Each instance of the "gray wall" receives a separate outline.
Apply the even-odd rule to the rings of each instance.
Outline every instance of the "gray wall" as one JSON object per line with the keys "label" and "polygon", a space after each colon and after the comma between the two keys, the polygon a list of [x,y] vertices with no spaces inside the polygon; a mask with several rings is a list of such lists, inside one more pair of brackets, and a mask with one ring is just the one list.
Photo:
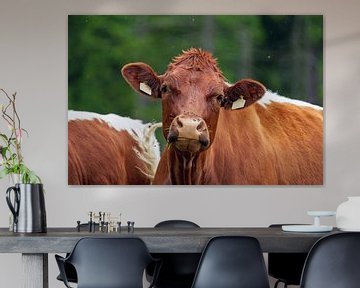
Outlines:
{"label": "gray wall", "polygon": [[[18,91],[18,106],[23,125],[30,133],[30,137],[24,141],[24,153],[27,162],[42,178],[46,188],[46,199],[48,219],[48,226],[73,226],[78,219],[85,220],[88,210],[103,210],[123,213],[123,220],[134,220],[137,226],[151,226],[165,218],[185,218],[193,220],[203,226],[265,226],[277,222],[308,222],[312,221],[306,214],[307,210],[333,210],[349,195],[360,195],[358,187],[360,155],[359,151],[360,95],[357,89],[360,73],[360,23],[358,14],[360,2],[356,0],[336,0],[288,1],[284,0],[220,1],[211,0],[161,1],[147,0],[135,1],[61,0],[0,0],[0,86],[10,92]],[[325,23],[325,90],[325,185],[320,187],[200,187],[98,187],[71,188],[67,186],[67,23],[67,14],[180,14],[323,14]],[[3,287],[21,287],[20,255],[1,254],[0,259],[0,277]],[[8,210],[5,203],[5,189],[9,182],[5,179],[0,182],[0,188],[3,192],[3,199],[0,203],[0,226],[8,225]],[[54,278],[57,272],[52,254],[49,259],[50,265],[50,287],[62,287]],[[324,222],[334,224],[335,220],[331,219]]]}

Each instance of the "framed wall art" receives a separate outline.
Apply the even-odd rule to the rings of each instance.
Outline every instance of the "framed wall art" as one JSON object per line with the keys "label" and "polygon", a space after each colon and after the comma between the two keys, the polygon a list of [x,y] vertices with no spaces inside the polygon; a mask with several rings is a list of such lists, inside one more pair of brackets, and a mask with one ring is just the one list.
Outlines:
{"label": "framed wall art", "polygon": [[69,15],[68,23],[68,185],[323,185],[323,17],[319,15],[263,15],[259,16],[223,15],[154,16],[116,15]]}

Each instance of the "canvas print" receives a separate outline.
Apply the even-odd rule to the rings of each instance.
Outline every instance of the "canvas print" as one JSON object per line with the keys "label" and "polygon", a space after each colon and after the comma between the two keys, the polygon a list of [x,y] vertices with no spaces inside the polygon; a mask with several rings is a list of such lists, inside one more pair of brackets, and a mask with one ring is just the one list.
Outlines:
{"label": "canvas print", "polygon": [[68,15],[68,185],[323,185],[323,17],[319,15],[263,15],[259,16],[223,15],[154,16],[116,15]]}

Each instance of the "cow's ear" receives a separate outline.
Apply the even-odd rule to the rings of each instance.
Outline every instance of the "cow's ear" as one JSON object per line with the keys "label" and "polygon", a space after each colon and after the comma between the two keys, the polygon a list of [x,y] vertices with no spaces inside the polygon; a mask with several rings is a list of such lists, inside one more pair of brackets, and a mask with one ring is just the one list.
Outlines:
{"label": "cow's ear", "polygon": [[122,68],[121,72],[124,78],[133,89],[139,94],[156,98],[161,98],[160,88],[161,86],[161,78],[153,70],[150,66],[144,63],[131,63],[126,65]]}
{"label": "cow's ear", "polygon": [[227,109],[239,109],[247,107],[251,105],[257,101],[262,98],[266,91],[266,88],[260,83],[254,80],[250,79],[243,79],[230,86],[227,86],[224,90],[224,95],[223,106]]}

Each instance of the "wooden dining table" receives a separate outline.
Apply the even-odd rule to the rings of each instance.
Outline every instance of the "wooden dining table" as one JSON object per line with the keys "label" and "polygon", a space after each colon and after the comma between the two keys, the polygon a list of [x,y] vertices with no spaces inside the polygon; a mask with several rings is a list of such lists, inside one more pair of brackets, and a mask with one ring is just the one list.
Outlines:
{"label": "wooden dining table", "polygon": [[123,227],[121,231],[108,233],[99,231],[91,232],[84,228],[80,232],[75,228],[70,228],[61,227],[57,228],[48,228],[47,233],[29,233],[25,234],[9,232],[7,228],[0,228],[0,253],[22,253],[23,288],[48,288],[48,253],[66,253],[71,251],[77,241],[84,237],[139,237],[145,242],[148,248],[151,253],[201,253],[209,239],[216,236],[229,235],[236,235],[251,236],[257,238],[264,253],[272,252],[285,253],[299,253],[308,252],[314,243],[323,236],[340,232],[335,229],[331,232],[323,233],[317,233],[283,232],[280,227],[234,227],[212,228],[136,228],[132,231],[128,231],[127,227]]}

